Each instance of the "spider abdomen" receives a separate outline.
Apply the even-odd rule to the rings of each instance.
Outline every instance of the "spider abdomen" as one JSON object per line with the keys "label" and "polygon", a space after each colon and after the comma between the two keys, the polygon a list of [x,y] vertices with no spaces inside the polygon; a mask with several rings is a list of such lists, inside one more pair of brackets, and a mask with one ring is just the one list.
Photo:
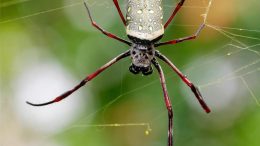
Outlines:
{"label": "spider abdomen", "polygon": [[163,16],[163,12],[161,2],[163,0],[128,0],[127,6],[126,21],[127,25],[126,26],[126,31],[127,35],[143,40],[151,41],[155,40],[164,34],[164,27],[162,23]]}

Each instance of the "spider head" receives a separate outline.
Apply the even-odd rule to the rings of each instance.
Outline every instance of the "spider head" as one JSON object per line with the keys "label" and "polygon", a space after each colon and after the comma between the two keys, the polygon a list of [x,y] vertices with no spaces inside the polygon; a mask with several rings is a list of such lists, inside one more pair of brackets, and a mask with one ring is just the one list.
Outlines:
{"label": "spider head", "polygon": [[148,75],[152,73],[153,72],[151,64],[151,60],[154,58],[155,50],[153,45],[133,44],[130,49],[131,57],[132,61],[132,65],[129,68],[129,69],[132,73],[137,74],[141,72],[142,72],[143,75]]}

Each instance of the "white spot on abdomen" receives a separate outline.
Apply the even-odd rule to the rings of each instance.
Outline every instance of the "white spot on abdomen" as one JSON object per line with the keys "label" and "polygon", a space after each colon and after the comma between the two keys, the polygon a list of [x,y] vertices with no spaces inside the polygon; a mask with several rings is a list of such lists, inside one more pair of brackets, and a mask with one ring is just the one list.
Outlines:
{"label": "white spot on abdomen", "polygon": [[152,14],[154,13],[154,11],[150,9],[147,11]]}
{"label": "white spot on abdomen", "polygon": [[142,14],[143,10],[142,11],[141,9],[137,11],[138,14]]}
{"label": "white spot on abdomen", "polygon": [[143,26],[139,25],[138,28],[138,30],[143,30]]}

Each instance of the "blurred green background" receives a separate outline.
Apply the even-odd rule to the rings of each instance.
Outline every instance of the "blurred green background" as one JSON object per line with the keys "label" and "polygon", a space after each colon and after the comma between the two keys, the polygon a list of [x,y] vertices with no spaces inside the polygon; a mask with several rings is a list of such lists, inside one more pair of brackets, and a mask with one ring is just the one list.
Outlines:
{"label": "blurred green background", "polygon": [[[41,102],[49,100],[75,85],[83,78],[120,53],[126,50],[128,46],[107,37],[91,26],[82,0],[0,0],[0,7],[0,146],[7,146],[135,146],[167,146],[167,112],[164,104],[162,91],[157,72],[149,76],[133,75],[128,70],[130,59],[125,59],[114,65],[67,99],[59,103],[44,107],[33,107],[26,105],[24,101]],[[176,146],[259,146],[260,128],[260,104],[258,100],[260,96],[260,56],[259,52],[260,38],[260,24],[259,15],[260,1],[256,0],[213,0],[207,19],[207,26],[197,39],[170,46],[157,48],[164,54],[170,58],[193,82],[199,86],[207,102],[212,109],[212,113],[205,114],[189,90],[169,67],[161,62],[163,68],[166,75],[168,91],[172,101],[174,112],[174,140]],[[165,33],[163,41],[186,36],[193,34],[203,21],[203,16],[209,0],[186,0],[185,4]],[[124,27],[111,0],[88,0],[94,20],[107,30],[127,40]],[[164,21],[168,18],[177,1],[173,0],[164,0],[163,4],[165,12]],[[126,0],[119,1],[121,8],[125,11]],[[151,128],[149,135],[145,132]]]}

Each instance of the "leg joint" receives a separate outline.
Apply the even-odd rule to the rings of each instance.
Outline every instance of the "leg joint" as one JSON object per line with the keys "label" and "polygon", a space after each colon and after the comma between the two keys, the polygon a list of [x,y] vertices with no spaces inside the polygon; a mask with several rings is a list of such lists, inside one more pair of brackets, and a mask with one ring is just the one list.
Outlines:
{"label": "leg joint", "polygon": [[168,112],[168,116],[169,118],[173,118],[173,111],[171,106],[169,106],[168,108],[167,106]]}

